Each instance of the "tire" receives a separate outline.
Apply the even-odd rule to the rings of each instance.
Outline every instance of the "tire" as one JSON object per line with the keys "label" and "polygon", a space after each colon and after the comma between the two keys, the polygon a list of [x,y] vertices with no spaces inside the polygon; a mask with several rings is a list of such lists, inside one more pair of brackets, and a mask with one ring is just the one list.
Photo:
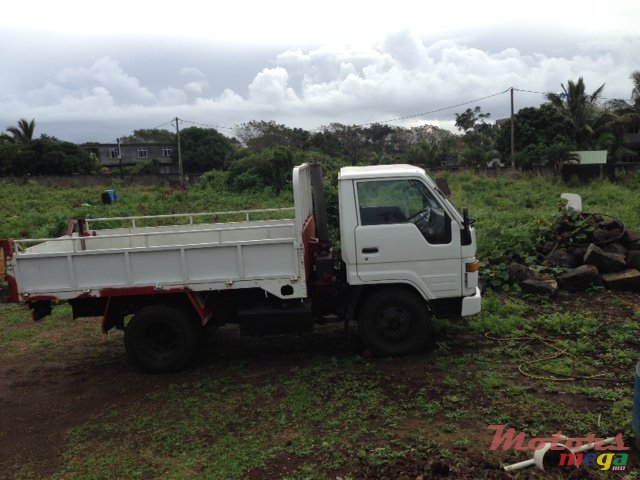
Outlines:
{"label": "tire", "polygon": [[152,305],[141,309],[134,317],[126,327],[124,338],[126,352],[130,361],[145,371],[156,373],[174,372],[183,368],[192,358],[197,349],[199,335],[197,323],[181,310],[173,307],[162,305]]}
{"label": "tire", "polygon": [[381,356],[399,356],[414,353],[425,345],[430,333],[430,315],[422,298],[417,295],[406,290],[396,288],[379,291],[366,298],[358,316],[358,327],[361,338],[372,352]]}

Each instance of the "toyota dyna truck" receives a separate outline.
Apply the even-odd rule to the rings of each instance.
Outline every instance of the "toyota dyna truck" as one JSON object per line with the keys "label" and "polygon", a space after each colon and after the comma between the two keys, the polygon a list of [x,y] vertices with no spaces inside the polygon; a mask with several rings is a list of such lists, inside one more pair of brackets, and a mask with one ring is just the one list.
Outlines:
{"label": "toyota dyna truck", "polygon": [[[478,314],[481,303],[473,222],[450,203],[446,183],[434,182],[423,169],[408,165],[385,165],[341,168],[338,178],[341,261],[334,259],[327,219],[320,164],[304,164],[294,168],[292,175],[294,207],[287,210],[289,219],[267,219],[272,216],[284,216],[280,209],[174,215],[72,219],[64,237],[1,241],[9,301],[28,303],[34,320],[44,319],[57,301],[69,301],[74,317],[101,317],[104,333],[113,328],[124,330],[124,343],[129,360],[140,368],[155,372],[178,371],[190,361],[197,349],[204,326],[238,323],[243,333],[268,332],[271,325],[274,332],[308,332],[316,321],[331,319],[356,320],[361,338],[373,353],[385,356],[405,355],[421,348],[429,337],[431,316],[456,317]],[[226,215],[234,221],[220,222]]]}

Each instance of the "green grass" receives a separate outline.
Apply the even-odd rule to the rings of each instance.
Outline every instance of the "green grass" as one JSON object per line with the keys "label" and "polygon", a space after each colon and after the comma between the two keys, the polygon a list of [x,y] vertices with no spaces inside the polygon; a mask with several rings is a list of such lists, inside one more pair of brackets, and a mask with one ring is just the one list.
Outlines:
{"label": "green grass", "polygon": [[292,192],[288,191],[276,195],[269,189],[259,192],[234,193],[226,190],[223,181],[208,182],[204,181],[186,191],[166,185],[153,186],[125,185],[116,180],[109,186],[118,192],[119,201],[111,205],[101,205],[101,194],[105,186],[69,188],[43,185],[34,181],[21,185],[2,179],[0,184],[3,194],[0,198],[0,209],[3,213],[3,220],[0,224],[0,238],[33,238],[54,237],[64,234],[68,220],[78,217],[94,218],[141,215],[154,215],[178,213],[212,212],[293,206]]}

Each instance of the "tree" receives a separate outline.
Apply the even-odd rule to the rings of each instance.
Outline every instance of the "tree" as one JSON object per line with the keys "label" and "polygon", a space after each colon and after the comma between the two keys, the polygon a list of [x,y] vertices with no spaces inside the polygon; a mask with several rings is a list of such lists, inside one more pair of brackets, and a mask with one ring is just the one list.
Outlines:
{"label": "tree", "polygon": [[229,185],[233,190],[242,191],[259,188],[272,187],[275,193],[280,193],[291,179],[291,173],[299,152],[288,147],[279,146],[252,153],[243,158],[235,160],[230,164],[228,180]]}
{"label": "tree", "polygon": [[172,144],[176,143],[176,133],[163,129],[135,129],[132,135],[124,136],[120,138],[122,143],[167,143]]}
{"label": "tree", "polygon": [[590,94],[586,94],[586,86],[581,76],[576,83],[569,79],[567,86],[561,84],[563,94],[549,93],[545,96],[551,104],[572,124],[572,139],[580,149],[589,149],[599,134],[607,130],[615,120],[614,116],[606,109],[602,108],[599,103],[604,89],[604,84]]}
{"label": "tree", "polygon": [[16,145],[11,143],[0,143],[0,173],[3,175],[8,175],[21,174],[20,163],[21,165],[21,153]]}
{"label": "tree", "polygon": [[279,146],[287,146],[299,149],[305,149],[309,147],[311,135],[308,131],[298,128],[290,128],[282,124],[278,124],[274,121],[251,121],[240,125],[235,129],[235,133],[239,140],[244,145],[250,150],[255,152]]}
{"label": "tree", "polygon": [[475,129],[478,123],[484,123],[486,118],[487,120],[491,115],[488,113],[481,113],[481,106],[476,106],[473,110],[469,108],[461,114],[455,114],[456,120],[455,124],[458,129],[465,132]]}
{"label": "tree", "polygon": [[181,146],[184,171],[188,173],[199,173],[214,169],[225,169],[233,157],[235,150],[230,140],[215,129],[205,129],[197,127],[190,127],[181,131]]}
{"label": "tree", "polygon": [[345,155],[350,161],[352,165],[355,165],[363,156],[366,150],[366,138],[362,127],[355,125],[348,126],[338,123],[331,123],[328,127],[324,127],[325,130],[331,133],[340,146],[341,151],[341,155]]}
{"label": "tree", "polygon": [[607,129],[600,132],[596,139],[596,147],[603,149],[607,148],[609,161],[614,162],[624,159],[636,159],[639,153],[628,148],[629,144],[625,139],[625,135],[629,133],[634,134],[638,132],[640,128],[640,71],[636,71],[629,76],[633,82],[633,86],[631,94],[631,102],[621,99],[616,99],[608,101],[605,106],[611,118]]}
{"label": "tree", "polygon": [[365,128],[363,132],[365,141],[369,148],[375,153],[384,154],[389,152],[389,145],[394,132],[394,128],[388,125],[379,123],[373,123],[367,128]]}
{"label": "tree", "polygon": [[73,143],[59,140],[53,137],[42,135],[39,139],[33,140],[30,145],[31,156],[26,169],[27,173],[34,174],[69,175],[75,173],[90,173],[94,164],[88,152],[79,146]]}
{"label": "tree", "polygon": [[497,129],[495,125],[487,122],[491,113],[482,113],[481,107],[476,106],[473,110],[469,108],[461,114],[455,114],[456,118],[455,124],[458,129],[465,132],[463,138],[468,150],[479,151],[487,150],[493,148]]}
{"label": "tree", "polygon": [[310,140],[311,146],[314,150],[333,157],[342,157],[343,153],[342,147],[339,139],[337,135],[326,127],[320,131],[313,134]]}
{"label": "tree", "polygon": [[[545,103],[538,107],[527,107],[520,110],[515,114],[515,133],[514,144],[516,152],[520,152],[530,145],[551,145],[556,143],[573,144],[572,126],[571,122],[549,103]],[[503,158],[510,158],[511,132],[510,122],[505,122],[498,127],[495,144],[496,148]],[[574,151],[577,146],[573,145]]]}
{"label": "tree", "polygon": [[11,126],[6,128],[7,132],[11,135],[11,142],[18,144],[27,144],[32,141],[35,128],[35,122],[33,118],[30,122],[25,119],[20,119],[17,123],[17,127]]}
{"label": "tree", "polygon": [[633,80],[634,84],[632,91],[631,98],[635,103],[635,107],[640,109],[640,71],[636,71],[631,74],[630,78]]}

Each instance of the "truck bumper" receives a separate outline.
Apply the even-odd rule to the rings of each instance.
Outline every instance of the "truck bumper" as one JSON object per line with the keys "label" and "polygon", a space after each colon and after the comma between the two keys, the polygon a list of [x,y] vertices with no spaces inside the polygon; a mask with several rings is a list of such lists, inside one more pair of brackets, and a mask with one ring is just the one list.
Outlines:
{"label": "truck bumper", "polygon": [[474,295],[467,297],[463,297],[462,301],[461,317],[469,316],[477,314],[481,311],[481,294],[480,289],[477,287]]}

